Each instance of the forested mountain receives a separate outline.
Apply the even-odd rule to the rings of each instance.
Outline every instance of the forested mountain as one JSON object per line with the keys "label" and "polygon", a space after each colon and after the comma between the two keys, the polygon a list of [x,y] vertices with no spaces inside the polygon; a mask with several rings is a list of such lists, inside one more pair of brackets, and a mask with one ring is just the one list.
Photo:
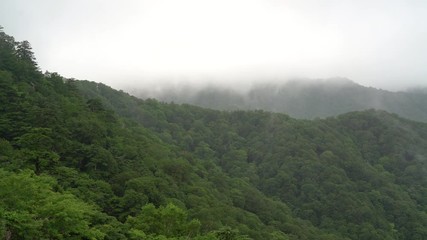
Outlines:
{"label": "forested mountain", "polygon": [[292,117],[306,119],[322,118],[334,116],[352,111],[359,111],[372,109],[383,110],[400,115],[413,120],[427,122],[427,89],[415,89],[402,92],[392,92],[374,88],[361,86],[347,79],[330,79],[326,80],[310,80],[291,81],[281,84],[256,84],[248,92],[211,86],[199,89],[189,86],[181,88],[166,88],[161,91],[153,92],[148,89],[132,90],[134,95],[144,98],[152,97],[166,102],[185,103],[220,110],[254,110],[258,109],[289,114]]}
{"label": "forested mountain", "polygon": [[0,236],[5,239],[226,239],[427,239],[427,124],[407,120],[386,112],[373,110],[349,113],[321,120],[297,120],[284,114],[261,111],[241,111],[227,112],[185,105],[163,103],[152,99],[142,100],[98,83],[67,79],[56,73],[40,73],[28,42],[18,42],[0,30]]}

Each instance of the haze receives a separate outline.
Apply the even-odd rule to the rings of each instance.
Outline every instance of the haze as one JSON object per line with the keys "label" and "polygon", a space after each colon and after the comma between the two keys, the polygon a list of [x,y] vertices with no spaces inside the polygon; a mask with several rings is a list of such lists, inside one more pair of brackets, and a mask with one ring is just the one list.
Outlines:
{"label": "haze", "polygon": [[256,81],[274,81],[291,78],[318,78],[345,77],[364,85],[393,90],[416,86],[425,86],[427,82],[427,1],[376,0],[372,1],[326,0],[321,1],[311,0],[219,0],[211,1],[189,0],[154,0],[150,1],[132,0],[125,1],[87,0],[60,1],[52,0],[3,0],[0,9],[0,25],[4,26],[4,31],[19,40],[30,40],[41,69],[57,72],[67,77],[103,82],[114,87],[151,86],[158,84],[178,85],[184,82],[193,84],[211,82],[236,86],[243,86]]}

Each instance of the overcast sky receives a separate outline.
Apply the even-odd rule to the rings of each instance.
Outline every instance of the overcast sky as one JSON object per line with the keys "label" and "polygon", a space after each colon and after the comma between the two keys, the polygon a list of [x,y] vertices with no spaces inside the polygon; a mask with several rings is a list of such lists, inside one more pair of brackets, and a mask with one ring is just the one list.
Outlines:
{"label": "overcast sky", "polygon": [[175,84],[185,81],[194,82],[247,83],[253,81],[285,79],[290,77],[313,78],[346,77],[364,85],[395,90],[417,85],[427,85],[427,1],[419,0],[217,0],[210,1],[196,0],[2,0],[0,4],[0,22],[5,32],[19,40],[29,40],[42,69],[57,72],[64,76],[103,82],[115,87],[132,84],[157,82]]}

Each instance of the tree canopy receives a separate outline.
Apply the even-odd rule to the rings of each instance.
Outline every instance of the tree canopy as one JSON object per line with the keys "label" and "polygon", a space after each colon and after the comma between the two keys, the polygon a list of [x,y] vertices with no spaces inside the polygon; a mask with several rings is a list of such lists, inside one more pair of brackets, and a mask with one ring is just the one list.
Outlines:
{"label": "tree canopy", "polygon": [[193,239],[201,240],[238,239],[427,239],[427,124],[407,120],[386,112],[370,110],[310,121],[294,119],[284,114],[261,111],[219,111],[182,104],[165,103],[152,99],[141,100],[102,84],[65,78],[56,73],[40,73],[28,43],[19,42],[0,30],[0,238],[9,239]]}

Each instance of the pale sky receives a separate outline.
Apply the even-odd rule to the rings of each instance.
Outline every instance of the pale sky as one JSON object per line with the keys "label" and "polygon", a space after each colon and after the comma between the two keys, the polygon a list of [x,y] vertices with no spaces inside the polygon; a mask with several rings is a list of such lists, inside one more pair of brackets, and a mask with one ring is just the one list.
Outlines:
{"label": "pale sky", "polygon": [[254,81],[267,81],[291,78],[318,78],[345,77],[364,85],[394,90],[414,86],[427,86],[427,1],[421,0],[224,0],[114,0],[2,0],[0,4],[0,22],[5,32],[19,40],[30,40],[41,69],[57,72],[66,77],[103,82],[114,87],[126,86],[141,83],[143,87],[150,83],[177,84],[183,82],[208,82],[241,85]]}

